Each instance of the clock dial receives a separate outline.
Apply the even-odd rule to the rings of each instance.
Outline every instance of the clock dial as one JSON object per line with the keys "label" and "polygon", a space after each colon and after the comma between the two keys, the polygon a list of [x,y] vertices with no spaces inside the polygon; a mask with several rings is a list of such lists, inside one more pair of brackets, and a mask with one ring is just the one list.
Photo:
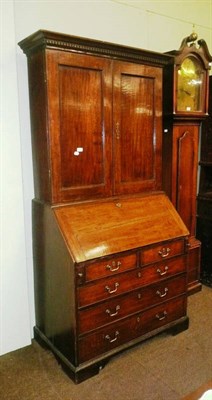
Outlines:
{"label": "clock dial", "polygon": [[193,57],[186,57],[178,70],[177,85],[177,111],[188,112],[192,112],[201,111],[201,95],[203,80],[203,75],[201,65],[197,59]]}

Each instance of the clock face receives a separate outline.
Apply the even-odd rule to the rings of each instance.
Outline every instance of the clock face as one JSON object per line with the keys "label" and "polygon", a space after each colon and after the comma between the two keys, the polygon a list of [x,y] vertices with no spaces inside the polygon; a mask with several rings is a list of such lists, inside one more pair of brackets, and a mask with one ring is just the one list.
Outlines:
{"label": "clock face", "polygon": [[177,83],[177,112],[195,112],[202,111],[202,96],[203,84],[204,72],[199,61],[193,57],[186,57],[178,70]]}

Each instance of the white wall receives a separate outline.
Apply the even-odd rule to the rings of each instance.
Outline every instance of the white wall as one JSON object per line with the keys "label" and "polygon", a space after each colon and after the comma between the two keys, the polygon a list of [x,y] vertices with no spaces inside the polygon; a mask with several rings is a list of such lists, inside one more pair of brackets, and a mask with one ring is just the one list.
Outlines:
{"label": "white wall", "polygon": [[2,101],[4,108],[2,115],[3,120],[2,139],[2,191],[3,195],[2,210],[2,257],[0,281],[0,355],[30,343],[34,321],[33,272],[31,242],[31,200],[33,196],[33,181],[31,153],[26,57],[18,47],[17,42],[39,29],[44,29],[103,40],[161,52],[179,48],[182,39],[190,34],[195,23],[195,30],[201,38],[205,39],[212,54],[212,0],[181,1],[175,0],[134,1],[126,0],[83,0],[56,1],[46,0],[13,0],[4,1],[0,0],[3,26],[2,35],[3,53],[3,82],[4,86]]}
{"label": "white wall", "polygon": [[13,3],[7,2],[1,3],[1,12],[3,16],[1,19],[3,33],[1,43],[1,127],[1,258],[0,281],[0,354],[5,353],[14,349],[30,343],[30,324],[28,296],[31,295],[28,290],[27,277],[26,248],[24,222],[23,189],[21,158],[20,133],[19,119],[17,77],[16,58],[16,41],[14,29],[14,24]]}

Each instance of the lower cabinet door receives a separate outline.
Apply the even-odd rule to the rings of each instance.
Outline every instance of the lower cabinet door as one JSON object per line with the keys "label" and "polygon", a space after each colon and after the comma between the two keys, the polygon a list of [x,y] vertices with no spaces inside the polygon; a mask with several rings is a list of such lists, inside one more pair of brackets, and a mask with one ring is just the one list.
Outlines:
{"label": "lower cabinet door", "polygon": [[184,295],[173,300],[173,299],[143,312],[138,313],[130,317],[118,322],[100,329],[90,334],[88,334],[79,338],[79,363],[82,363],[96,357],[124,344],[145,334],[163,326],[186,315],[186,309],[187,297]]}

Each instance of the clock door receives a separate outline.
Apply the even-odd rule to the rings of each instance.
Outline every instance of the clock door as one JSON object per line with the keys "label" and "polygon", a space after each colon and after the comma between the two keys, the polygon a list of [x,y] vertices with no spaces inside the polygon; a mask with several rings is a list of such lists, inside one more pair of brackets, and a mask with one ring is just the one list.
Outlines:
{"label": "clock door", "polygon": [[206,78],[206,72],[203,68],[202,62],[193,55],[189,55],[191,56],[185,58],[178,69],[177,80],[176,92],[177,102],[177,112],[186,113],[192,113],[205,112],[205,98],[204,98]]}
{"label": "clock door", "polygon": [[83,55],[72,54],[60,51],[47,51],[47,59],[48,83],[47,87],[49,100],[49,129],[51,133],[49,137],[50,142],[50,154],[52,177],[52,191],[53,203],[87,198],[107,196],[111,194],[111,86],[111,60]]}
{"label": "clock door", "polygon": [[199,124],[179,124],[175,123],[173,127],[173,161],[172,170],[173,174],[172,185],[172,194],[171,199],[173,203],[185,224],[190,231],[190,235],[195,236],[196,208],[197,179],[198,157],[199,128]]}
{"label": "clock door", "polygon": [[161,103],[162,83],[161,70],[160,68],[121,62],[114,62],[113,101],[113,127],[114,149],[114,171],[115,181],[114,194],[120,194],[135,193],[153,190],[161,189]]}

